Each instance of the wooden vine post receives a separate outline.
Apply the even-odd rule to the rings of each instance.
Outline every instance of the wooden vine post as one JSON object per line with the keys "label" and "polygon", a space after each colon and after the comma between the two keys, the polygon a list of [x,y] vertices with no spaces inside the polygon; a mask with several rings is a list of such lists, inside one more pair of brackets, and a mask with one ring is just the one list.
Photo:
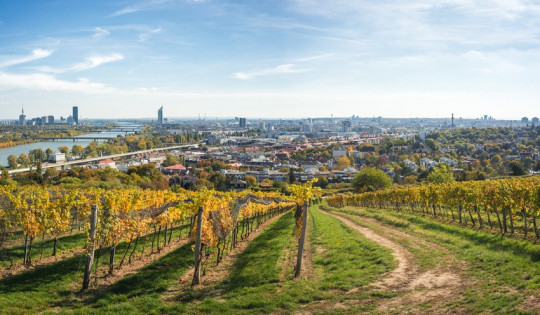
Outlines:
{"label": "wooden vine post", "polygon": [[85,269],[83,284],[82,290],[84,291],[88,289],[90,281],[91,276],[91,272],[94,259],[95,243],[96,232],[98,205],[93,205],[91,210],[90,221],[90,227],[89,236],[90,238],[89,243],[89,247]]}
{"label": "wooden vine post", "polygon": [[202,205],[199,209],[197,216],[196,242],[195,245],[195,268],[192,282],[192,286],[200,283],[200,274],[202,255],[202,245],[201,240],[202,230],[203,208]]}
{"label": "wooden vine post", "polygon": [[308,202],[306,201],[303,206],[302,217],[302,225],[300,237],[298,243],[297,263],[296,265],[294,278],[300,276],[301,272],[302,261],[304,246],[307,223],[308,207]]}

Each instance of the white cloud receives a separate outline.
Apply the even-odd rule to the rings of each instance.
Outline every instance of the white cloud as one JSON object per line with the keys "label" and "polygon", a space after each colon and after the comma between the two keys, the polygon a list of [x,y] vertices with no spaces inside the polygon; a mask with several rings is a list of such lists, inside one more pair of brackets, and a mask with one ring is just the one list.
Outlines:
{"label": "white cloud", "polygon": [[149,10],[156,9],[156,7],[166,3],[172,2],[174,0],[151,0],[149,1],[144,1],[137,3],[133,5],[127,6],[113,13],[111,16],[118,16],[132,13],[140,11],[144,11]]}
{"label": "white cloud", "polygon": [[232,75],[236,78],[243,80],[248,80],[256,77],[272,75],[279,74],[286,74],[306,72],[306,70],[302,69],[295,69],[295,64],[283,64],[277,66],[273,68],[263,69],[255,69],[250,71],[244,72],[237,72]]}
{"label": "white cloud", "polygon": [[156,28],[142,33],[139,37],[139,41],[143,42],[149,39],[151,35],[153,35],[161,32],[163,30],[160,28]]}
{"label": "white cloud", "polygon": [[101,56],[93,56],[86,58],[85,62],[79,63],[70,68],[70,71],[75,71],[75,72],[88,70],[99,66],[108,63],[122,60],[124,59],[123,55],[119,54],[109,54],[111,55]]}
{"label": "white cloud", "polygon": [[295,60],[298,62],[305,62],[321,60],[325,60],[336,56],[335,55],[335,54],[326,53],[328,54],[323,54],[310,56],[298,58]]}
{"label": "white cloud", "polygon": [[67,68],[55,68],[47,66],[38,67],[36,68],[38,71],[50,73],[80,72],[83,71],[98,67],[99,66],[108,63],[119,61],[124,59],[123,55],[115,53],[115,54],[106,55],[102,56],[93,56],[86,58],[84,62],[79,63]]}
{"label": "white cloud", "polygon": [[0,73],[0,90],[5,89],[23,89],[30,90],[53,91],[74,91],[88,93],[104,93],[113,91],[115,90],[101,83],[90,82],[88,79],[80,78],[76,82],[60,80],[50,75],[44,74],[18,74]]}
{"label": "white cloud", "polygon": [[[51,50],[46,50],[37,48],[33,50],[31,55],[16,57],[10,57],[12,58],[6,57],[4,58],[0,57],[0,68],[5,67],[7,67],[15,65],[29,62],[40,59],[45,58],[51,55],[53,51]],[[4,59],[3,61],[1,60]]]}
{"label": "white cloud", "polygon": [[97,27],[95,28],[95,32],[92,36],[96,38],[110,35],[110,32],[103,28]]}

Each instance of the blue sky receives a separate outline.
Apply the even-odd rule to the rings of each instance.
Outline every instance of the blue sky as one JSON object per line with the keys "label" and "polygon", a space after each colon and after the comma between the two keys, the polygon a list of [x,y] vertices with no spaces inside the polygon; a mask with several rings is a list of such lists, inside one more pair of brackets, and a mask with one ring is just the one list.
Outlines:
{"label": "blue sky", "polygon": [[0,1],[0,118],[16,118],[23,103],[28,116],[67,115],[72,105],[78,105],[81,116],[86,118],[153,117],[160,106],[164,106],[165,116],[192,117],[205,114],[209,117],[314,117],[329,116],[448,117],[453,112],[459,117],[477,117],[486,114],[499,118],[517,119],[523,116],[540,116],[540,1],[514,0],[411,0],[407,1],[345,0],[264,0],[242,1],[210,0],[78,1],[74,0],[28,1]]}

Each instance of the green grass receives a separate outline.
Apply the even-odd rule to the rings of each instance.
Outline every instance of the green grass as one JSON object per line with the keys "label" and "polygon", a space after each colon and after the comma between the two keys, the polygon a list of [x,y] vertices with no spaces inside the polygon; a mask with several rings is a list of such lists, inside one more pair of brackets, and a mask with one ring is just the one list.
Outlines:
{"label": "green grass", "polygon": [[81,314],[101,314],[105,313],[116,314],[131,314],[135,313],[154,314],[158,314],[167,313],[167,306],[160,297],[161,294],[165,293],[170,286],[193,265],[193,252],[191,248],[192,243],[188,243],[175,250],[156,261],[143,268],[135,274],[127,277],[115,283],[103,292],[99,292],[86,296],[81,302],[84,306],[78,305],[60,304],[59,306],[75,307],[74,313]]}
{"label": "green grass", "polygon": [[[57,247],[57,255],[61,255],[63,252],[78,248],[82,248],[85,244],[86,236],[84,233],[78,233],[61,237],[58,238]],[[12,260],[14,265],[22,264],[24,257],[24,246],[16,246],[18,247],[4,248],[0,251],[0,268],[9,267]],[[33,241],[31,254],[32,262],[38,261],[40,257],[47,257],[53,254],[54,239],[51,239],[41,242],[38,237],[38,241]]]}
{"label": "green grass", "polygon": [[[85,255],[81,254],[56,262],[4,279],[0,281],[0,313],[17,314],[25,314],[46,311],[52,308],[59,307],[63,310],[71,308],[79,308],[88,303],[97,304],[98,300],[87,300],[87,296],[78,294],[81,287],[85,261]],[[127,246],[124,241],[117,246],[116,265],[118,265]],[[139,247],[135,253],[139,255],[143,254],[143,242],[150,243],[153,233],[140,239]],[[181,256],[188,252],[186,256],[193,261],[191,248],[187,245],[182,247],[184,251]],[[100,260],[101,265],[108,262],[108,251],[103,250]],[[177,238],[182,228],[174,228],[173,233],[173,238]],[[149,283],[159,278],[155,272],[148,280]],[[150,246],[146,245],[145,252],[149,252]],[[165,260],[179,249],[163,258]],[[181,231],[185,236],[185,227]],[[170,272],[163,272],[165,277]],[[105,294],[101,300],[106,301]],[[111,289],[118,290],[115,285]],[[94,277],[91,282],[94,283]]]}
{"label": "green grass", "polygon": [[[182,313],[195,314],[218,313],[227,314],[250,313],[291,313],[297,311],[304,311],[312,313],[353,313],[373,311],[377,299],[392,297],[396,294],[389,292],[360,290],[356,293],[348,292],[352,289],[359,288],[379,279],[381,274],[395,268],[391,251],[376,244],[336,219],[324,214],[312,206],[309,219],[309,239],[312,243],[313,273],[309,278],[293,278],[292,266],[296,260],[297,239],[294,235],[295,222],[291,212],[283,215],[270,224],[247,246],[234,263],[226,280],[212,287],[190,289],[188,283],[176,285],[177,281],[193,264],[193,252],[191,244],[184,245],[128,276],[107,287],[79,294],[84,266],[84,255],[79,255],[0,281],[0,313],[19,314],[37,313],[94,314],[159,314]],[[142,243],[149,244],[152,234],[139,240],[139,248],[135,255],[143,254]],[[128,244],[123,243],[118,246],[116,260],[118,264]],[[108,262],[108,248],[100,257],[101,264]],[[344,305],[343,309],[333,308],[338,302]],[[178,238],[179,229],[174,229],[173,238]],[[181,293],[174,294],[168,291],[173,287]],[[150,249],[148,244],[145,253]]]}
{"label": "green grass", "polygon": [[[380,234],[390,238],[395,242],[399,244],[412,253],[419,268],[425,270],[433,268],[440,264],[445,265],[447,261],[447,253],[436,249],[413,239],[396,236],[392,236],[385,227],[377,224],[373,224],[366,220],[362,220],[358,215],[357,211],[349,209],[340,209],[339,214],[349,219],[359,225],[370,229]],[[374,218],[382,223],[395,227],[407,227],[410,225],[404,221],[405,220],[388,218],[377,215],[364,215],[367,217]]]}
{"label": "green grass", "polygon": [[[331,308],[338,301],[369,299],[372,295],[363,293],[344,295],[344,291],[365,285],[377,279],[383,273],[394,267],[391,252],[366,239],[334,218],[325,215],[312,206],[310,219],[311,239],[313,243],[314,273],[311,279],[292,279],[292,270],[286,262],[288,255],[292,253],[292,257],[295,263],[297,239],[292,235],[294,228],[294,218],[288,213],[272,224],[248,245],[235,264],[228,279],[213,290],[220,293],[218,297],[208,297],[212,292],[194,292],[189,296],[178,297],[179,302],[188,303],[187,313],[220,313],[227,314],[250,313],[288,313],[304,308],[312,312],[324,312]],[[350,306],[344,312],[366,311],[374,308],[372,303],[365,303],[358,306]],[[321,254],[317,254],[316,248],[322,248]],[[383,296],[390,296],[393,294],[377,293]]]}
{"label": "green grass", "polygon": [[[476,283],[465,290],[463,297],[455,302],[453,307],[461,307],[472,313],[487,311],[497,313],[515,313],[517,308],[523,301],[525,296],[540,296],[540,245],[524,240],[517,239],[434,221],[427,218],[385,210],[368,209],[347,207],[343,209],[333,209],[345,213],[374,218],[385,224],[391,225],[411,234],[438,244],[446,248],[456,257],[467,263],[462,271]],[[407,222],[407,224],[392,224],[392,222]]]}
{"label": "green grass", "polygon": [[316,206],[310,209],[312,216],[312,232],[311,236],[315,252],[314,259],[317,266],[321,267],[322,278],[321,289],[337,289],[345,291],[365,285],[377,279],[379,275],[394,268],[394,264],[391,250],[380,246],[364,237],[359,233],[336,219],[324,214]]}

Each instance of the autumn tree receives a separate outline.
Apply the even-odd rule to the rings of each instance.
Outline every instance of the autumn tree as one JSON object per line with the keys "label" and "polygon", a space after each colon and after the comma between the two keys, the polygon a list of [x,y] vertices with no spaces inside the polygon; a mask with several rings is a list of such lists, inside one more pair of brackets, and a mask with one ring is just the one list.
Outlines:
{"label": "autumn tree", "polygon": [[59,151],[62,153],[67,154],[69,151],[69,147],[67,146],[60,146],[62,147],[58,147]]}
{"label": "autumn tree", "polygon": [[338,168],[338,169],[342,170],[348,168],[350,165],[350,161],[348,157],[347,156],[343,156],[339,158],[338,159],[336,163]]}
{"label": "autumn tree", "polygon": [[73,155],[80,155],[83,151],[84,149],[82,145],[73,145],[72,149],[71,151]]}

